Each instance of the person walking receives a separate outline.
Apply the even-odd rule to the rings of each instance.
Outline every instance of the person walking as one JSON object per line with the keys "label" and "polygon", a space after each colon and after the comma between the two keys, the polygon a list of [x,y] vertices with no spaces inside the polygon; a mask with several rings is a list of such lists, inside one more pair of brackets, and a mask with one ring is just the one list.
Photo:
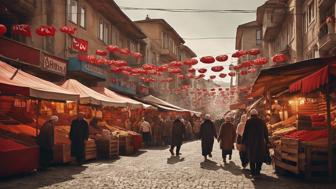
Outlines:
{"label": "person walking", "polygon": [[146,146],[148,147],[150,145],[151,141],[151,135],[152,131],[151,126],[149,123],[149,122],[146,121],[144,117],[142,118],[142,122],[140,126],[140,130],[142,133],[143,138],[145,145]]}
{"label": "person walking", "polygon": [[226,118],[225,116],[225,121],[220,127],[219,131],[218,142],[220,143],[220,147],[222,151],[222,156],[224,164],[226,164],[226,158],[228,154],[229,156],[229,160],[233,159],[232,158],[232,151],[234,148],[234,144],[236,136],[235,128],[233,124],[232,125],[231,117],[227,116]]}
{"label": "person walking", "polygon": [[174,155],[174,149],[176,146],[176,156],[177,156],[181,155],[180,150],[182,145],[183,139],[183,138],[185,135],[185,127],[182,122],[180,118],[178,118],[173,122],[172,133],[171,142],[171,146],[169,150],[172,156]]}
{"label": "person walking", "polygon": [[79,113],[77,117],[77,118],[72,121],[71,126],[70,132],[69,134],[71,142],[71,155],[75,157],[78,164],[81,165],[84,163],[85,159],[85,141],[87,141],[89,136],[88,124],[84,119],[84,113]]}
{"label": "person walking", "polygon": [[250,164],[251,173],[254,177],[260,175],[261,167],[262,169],[262,164],[267,156],[267,146],[269,142],[268,135],[268,131],[266,125],[264,121],[258,117],[258,111],[254,109],[250,111],[251,117],[251,118],[247,120],[243,136],[242,142],[246,147],[247,156]]}
{"label": "person walking", "polygon": [[54,115],[55,116],[51,116],[49,120],[45,122],[40,130],[40,132],[37,139],[38,139],[38,143],[40,147],[40,160],[41,168],[43,169],[49,167],[53,159],[54,136],[54,127],[56,123],[59,119],[58,117]]}
{"label": "person walking", "polygon": [[214,142],[214,138],[217,138],[217,136],[214,124],[213,123],[210,119],[210,115],[206,113],[204,122],[201,124],[200,133],[199,133],[201,141],[202,151],[202,155],[204,156],[204,160],[207,160],[207,156],[212,157],[212,151]]}
{"label": "person walking", "polygon": [[245,169],[248,163],[247,155],[246,152],[245,145],[242,144],[242,139],[244,132],[247,119],[247,115],[245,114],[244,113],[241,117],[240,123],[238,124],[236,132],[237,136],[236,145],[239,152],[239,154],[243,169]]}

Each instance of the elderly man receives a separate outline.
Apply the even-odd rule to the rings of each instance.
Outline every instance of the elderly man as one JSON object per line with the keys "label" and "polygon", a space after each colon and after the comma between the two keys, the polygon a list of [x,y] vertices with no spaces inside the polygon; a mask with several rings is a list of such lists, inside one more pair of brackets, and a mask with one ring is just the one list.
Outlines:
{"label": "elderly man", "polygon": [[181,118],[177,118],[173,123],[172,131],[171,142],[171,146],[170,150],[169,150],[172,156],[174,155],[174,149],[176,146],[176,156],[182,155],[180,153],[180,149],[182,145],[183,141],[183,137],[185,137],[185,127],[182,121],[181,122]]}
{"label": "elderly man", "polygon": [[215,126],[211,120],[210,119],[210,115],[206,113],[204,122],[201,124],[200,133],[199,133],[201,141],[202,149],[202,155],[204,156],[204,160],[207,160],[207,156],[212,157],[212,152],[214,140],[214,138],[218,138],[217,137]]}
{"label": "elderly man", "polygon": [[84,163],[85,159],[85,141],[87,141],[89,136],[88,124],[84,119],[84,113],[80,112],[75,120],[72,121],[71,126],[70,132],[69,134],[71,142],[71,152],[72,156],[76,157],[77,162],[80,166],[81,165]]}
{"label": "elderly man", "polygon": [[38,143],[40,147],[40,159],[41,167],[44,168],[48,167],[50,164],[53,158],[54,137],[54,127],[56,123],[59,119],[58,117],[54,115],[55,116],[51,116],[49,120],[45,122],[40,130],[40,132],[38,138]]}
{"label": "elderly man", "polygon": [[146,121],[144,117],[143,116],[142,121],[140,127],[140,131],[142,132],[143,138],[145,145],[145,146],[149,146],[150,145],[152,136],[151,137],[152,131],[152,129],[150,124],[148,124],[150,123]]}
{"label": "elderly man", "polygon": [[251,118],[247,120],[243,135],[242,143],[246,146],[246,150],[248,159],[250,164],[251,173],[254,177],[260,175],[262,164],[265,160],[265,157],[267,157],[267,145],[269,142],[268,135],[268,131],[266,125],[264,121],[258,117],[258,111],[254,109],[250,111],[251,117]]}

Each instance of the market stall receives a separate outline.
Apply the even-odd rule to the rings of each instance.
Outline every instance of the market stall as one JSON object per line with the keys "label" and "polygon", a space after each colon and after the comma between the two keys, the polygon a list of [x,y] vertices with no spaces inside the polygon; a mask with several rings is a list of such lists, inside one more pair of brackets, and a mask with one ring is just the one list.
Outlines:
{"label": "market stall", "polygon": [[[273,154],[274,165],[277,170],[285,170],[297,174],[304,174],[307,178],[328,176],[332,180],[335,167],[333,163],[336,159],[332,156],[335,152],[335,142],[334,129],[335,122],[333,116],[336,110],[336,105],[335,93],[332,89],[335,83],[334,81],[335,66],[333,63],[333,58],[327,58],[323,59],[315,59],[269,69],[262,70],[253,87],[252,94],[259,97],[262,93],[266,100],[266,110],[263,114],[269,114],[271,118],[268,126],[272,145],[274,149],[274,156]],[[277,85],[268,85],[273,81],[277,81]]]}
{"label": "market stall", "polygon": [[[0,133],[0,137],[4,138],[7,142],[17,147],[9,149],[8,153],[13,155],[10,162],[4,161],[9,168],[12,166],[13,170],[6,170],[10,173],[19,173],[28,170],[23,167],[29,165],[22,164],[16,164],[17,161],[12,159],[26,157],[27,159],[34,160],[31,164],[38,168],[39,154],[38,146],[36,143],[36,137],[39,133],[39,129],[44,122],[41,106],[42,102],[54,102],[65,104],[65,101],[75,101],[79,98],[78,94],[66,90],[50,82],[41,79],[17,69],[3,62],[0,62]],[[58,150],[56,146],[55,148],[54,155],[57,156],[64,151],[63,147]],[[55,141],[55,146],[60,145],[56,139]],[[71,159],[69,151],[67,159]],[[26,154],[22,155],[22,151],[28,152]],[[17,146],[15,143],[21,144]],[[63,154],[59,156],[64,156]]]}

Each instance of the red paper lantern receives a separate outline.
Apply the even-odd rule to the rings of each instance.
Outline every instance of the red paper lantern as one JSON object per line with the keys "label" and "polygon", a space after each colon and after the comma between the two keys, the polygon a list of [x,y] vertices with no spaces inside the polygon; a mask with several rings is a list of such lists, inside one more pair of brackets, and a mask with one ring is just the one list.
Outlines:
{"label": "red paper lantern", "polygon": [[235,72],[231,72],[227,74],[231,77],[233,77],[237,74]]}
{"label": "red paper lantern", "polygon": [[210,78],[211,80],[212,78],[212,80],[216,78],[216,76],[215,75],[211,75]]}
{"label": "red paper lantern", "polygon": [[31,30],[29,25],[25,24],[15,24],[17,25],[13,25],[12,30],[13,30],[13,34],[18,35],[26,36],[27,37],[31,37]]}
{"label": "red paper lantern", "polygon": [[186,76],[191,79],[195,77],[194,76],[192,73],[190,73]]}
{"label": "red paper lantern", "polygon": [[177,77],[179,79],[184,79],[184,75],[180,74],[178,74]]}
{"label": "red paper lantern", "polygon": [[255,73],[256,71],[256,69],[254,68],[252,68],[248,70],[248,73]]}
{"label": "red paper lantern", "polygon": [[205,68],[201,68],[197,70],[199,71],[198,72],[203,74],[207,72],[207,69]]}
{"label": "red paper lantern", "polygon": [[206,57],[202,57],[200,60],[201,62],[206,64],[210,64],[215,62],[215,58],[212,56],[204,56]]}
{"label": "red paper lantern", "polygon": [[252,49],[248,51],[247,50],[247,54],[255,56],[261,53],[262,52],[258,49]]}
{"label": "red paper lantern", "polygon": [[123,60],[117,60],[116,62],[115,60],[115,65],[119,67],[126,66],[129,64],[125,61]]}
{"label": "red paper lantern", "polygon": [[107,52],[103,50],[98,50],[100,49],[96,50],[96,54],[100,56],[107,56]]}
{"label": "red paper lantern", "polygon": [[74,35],[77,29],[78,28],[68,26],[64,26],[60,28],[60,31],[64,33],[66,33],[70,35]]}
{"label": "red paper lantern", "polygon": [[224,71],[224,67],[222,66],[215,66],[210,69],[214,72],[221,72],[223,69]]}
{"label": "red paper lantern", "polygon": [[162,65],[157,68],[158,71],[163,72],[168,71],[169,66],[166,64],[164,65]]}
{"label": "red paper lantern", "polygon": [[268,59],[264,57],[260,58],[258,58],[253,61],[254,63],[252,64],[257,65],[264,65],[268,63]]}
{"label": "red paper lantern", "polygon": [[87,62],[91,64],[95,64],[97,59],[96,58],[94,55],[88,55],[87,58]]}
{"label": "red paper lantern", "polygon": [[110,53],[117,52],[119,51],[119,47],[114,45],[109,45],[108,44],[107,49]]}
{"label": "red paper lantern", "polygon": [[249,73],[246,71],[242,71],[241,70],[240,75],[247,75]]}
{"label": "red paper lantern", "polygon": [[188,69],[188,72],[191,73],[195,73],[196,71],[196,69],[195,68],[192,68]]}
{"label": "red paper lantern", "polygon": [[112,66],[111,67],[111,71],[115,73],[121,73],[122,69],[118,67]]}
{"label": "red paper lantern", "polygon": [[123,55],[128,56],[130,54],[130,50],[126,48],[118,48],[118,52]]}
{"label": "red paper lantern", "polygon": [[242,56],[246,55],[246,51],[241,50],[239,51],[238,51],[232,54],[232,57],[236,58],[240,58]]}
{"label": "red paper lantern", "polygon": [[0,36],[3,36],[7,31],[7,27],[5,25],[1,24],[0,25]]}
{"label": "red paper lantern", "polygon": [[195,65],[199,62],[198,61],[197,59],[191,59],[187,60],[183,62],[185,64],[183,65],[191,66]]}
{"label": "red paper lantern", "polygon": [[282,54],[277,54],[272,57],[272,61],[275,63],[283,63],[287,61],[288,59],[286,55]]}
{"label": "red paper lantern", "polygon": [[132,72],[133,68],[128,66],[121,66],[123,67],[119,67],[124,71]]}
{"label": "red paper lantern", "polygon": [[182,72],[183,71],[179,68],[169,68],[168,71],[170,73],[177,74]]}
{"label": "red paper lantern", "polygon": [[152,70],[156,68],[154,65],[150,64],[143,64],[142,68],[145,70]]}
{"label": "red paper lantern", "polygon": [[226,55],[220,55],[216,57],[216,60],[219,62],[224,62],[228,60],[228,56]]}
{"label": "red paper lantern", "polygon": [[179,67],[183,65],[183,62],[179,61],[172,61],[169,65],[169,66],[174,67]]}
{"label": "red paper lantern", "polygon": [[56,31],[56,29],[52,26],[43,25],[41,26],[36,29],[36,33],[41,36],[54,36]]}
{"label": "red paper lantern", "polygon": [[142,54],[137,52],[132,52],[131,54],[134,58],[139,59],[142,57]]}
{"label": "red paper lantern", "polygon": [[253,63],[255,62],[251,61],[246,61],[240,64],[241,67],[245,67],[245,68],[253,66]]}
{"label": "red paper lantern", "polygon": [[227,75],[228,74],[222,73],[218,76],[221,78],[225,78]]}

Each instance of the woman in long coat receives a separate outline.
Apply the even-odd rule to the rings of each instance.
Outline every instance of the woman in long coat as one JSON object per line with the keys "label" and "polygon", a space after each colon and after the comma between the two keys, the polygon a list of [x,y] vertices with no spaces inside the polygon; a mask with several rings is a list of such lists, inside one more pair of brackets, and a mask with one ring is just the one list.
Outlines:
{"label": "woman in long coat", "polygon": [[231,122],[231,117],[226,116],[228,117],[225,118],[225,122],[221,125],[219,133],[218,141],[220,142],[220,147],[222,150],[222,154],[223,162],[226,163],[226,156],[229,155],[229,160],[231,160],[232,156],[232,151],[234,148],[234,144],[236,136],[235,129],[234,125]]}
{"label": "woman in long coat", "polygon": [[201,124],[200,133],[199,133],[201,141],[202,149],[202,156],[203,154],[205,161],[207,158],[207,156],[212,157],[212,152],[214,140],[214,138],[217,138],[217,134],[216,131],[215,126],[211,120],[210,119],[210,115],[207,114],[205,117],[205,121]]}
{"label": "woman in long coat", "polygon": [[246,165],[247,167],[248,162],[246,153],[246,149],[245,149],[243,144],[242,143],[242,139],[245,128],[246,123],[247,119],[247,115],[245,114],[244,113],[241,117],[240,123],[238,124],[236,132],[237,134],[237,138],[236,142],[237,146],[237,150],[239,151],[240,159],[242,163],[242,167],[245,169]]}
{"label": "woman in long coat", "polygon": [[183,140],[183,138],[185,134],[185,127],[180,119],[178,117],[173,123],[172,132],[171,143],[171,147],[169,151],[170,151],[171,155],[174,155],[174,149],[176,146],[176,156],[182,155],[180,154],[180,150]]}
{"label": "woman in long coat", "polygon": [[259,175],[261,170],[262,164],[267,156],[267,145],[269,142],[268,135],[268,131],[266,125],[264,121],[258,117],[258,113],[257,110],[253,109],[250,113],[252,117],[248,120],[247,120],[243,136],[243,143],[246,147],[247,156],[249,161],[252,175]]}
{"label": "woman in long coat", "polygon": [[84,115],[83,113],[79,113],[77,118],[76,119],[72,121],[71,127],[69,135],[71,142],[71,152],[72,156],[76,157],[76,159],[79,165],[81,165],[84,163],[85,159],[85,141],[87,141],[89,136],[88,124],[84,119]]}

